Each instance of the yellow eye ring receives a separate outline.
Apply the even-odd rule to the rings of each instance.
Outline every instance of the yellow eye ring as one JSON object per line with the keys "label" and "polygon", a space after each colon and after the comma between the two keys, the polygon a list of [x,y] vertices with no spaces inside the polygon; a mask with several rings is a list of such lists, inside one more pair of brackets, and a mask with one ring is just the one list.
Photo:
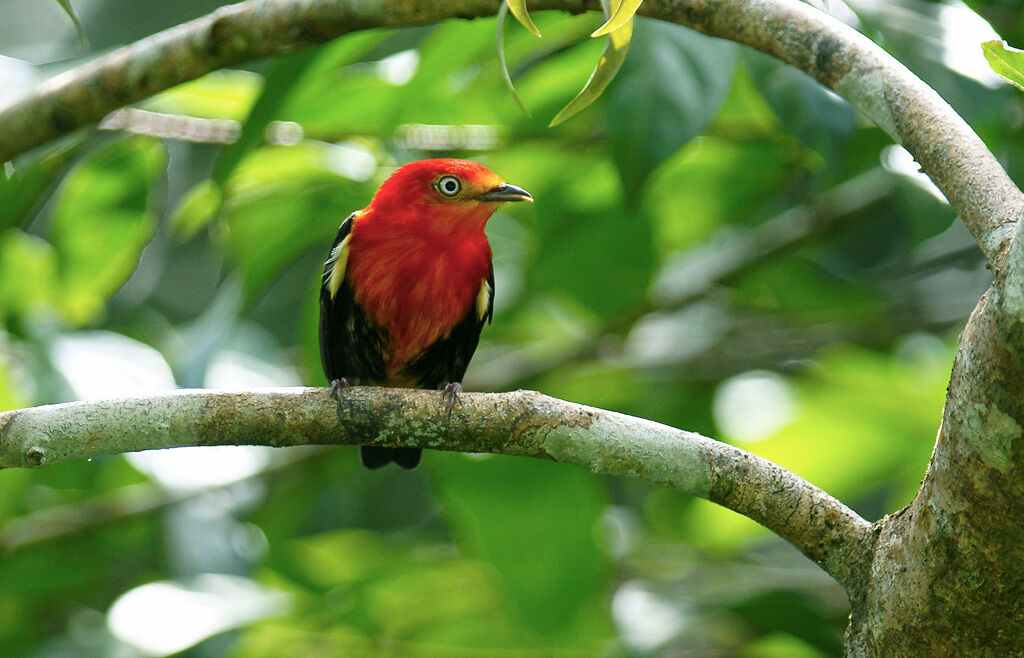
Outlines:
{"label": "yellow eye ring", "polygon": [[462,188],[462,183],[457,177],[450,175],[446,175],[437,179],[435,183],[435,188],[441,195],[449,198],[453,198],[461,192]]}

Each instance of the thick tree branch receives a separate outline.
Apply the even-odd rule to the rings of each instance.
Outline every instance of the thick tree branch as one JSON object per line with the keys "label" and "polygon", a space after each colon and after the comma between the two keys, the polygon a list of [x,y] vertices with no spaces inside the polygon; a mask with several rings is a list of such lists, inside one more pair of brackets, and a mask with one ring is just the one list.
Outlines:
{"label": "thick tree branch", "polygon": [[[846,25],[796,0],[646,0],[639,11],[648,16],[689,26],[708,34],[746,44],[796,66],[849,100],[910,151],[959,212],[998,276],[1002,271],[1015,222],[1021,218],[1024,197],[975,133],[934,91],[874,43]],[[142,40],[47,81],[32,94],[0,112],[0,162],[103,117],[111,111],[218,68],[319,43],[362,28],[420,25],[457,17],[468,18],[495,14],[500,0],[248,0]],[[596,10],[596,0],[530,0],[531,9]]]}
{"label": "thick tree branch", "polygon": [[788,471],[764,459],[700,435],[621,414],[575,404],[527,391],[499,394],[464,393],[462,404],[449,420],[443,412],[437,392],[357,387],[345,391],[340,409],[326,389],[298,388],[235,393],[189,390],[159,396],[46,406],[0,413],[0,467],[36,467],[107,454],[191,445],[228,445],[243,444],[277,446],[369,444],[533,456],[582,465],[597,473],[625,475],[675,487],[718,503],[757,521],[787,539],[844,585],[864,575],[870,525],[831,496]]}

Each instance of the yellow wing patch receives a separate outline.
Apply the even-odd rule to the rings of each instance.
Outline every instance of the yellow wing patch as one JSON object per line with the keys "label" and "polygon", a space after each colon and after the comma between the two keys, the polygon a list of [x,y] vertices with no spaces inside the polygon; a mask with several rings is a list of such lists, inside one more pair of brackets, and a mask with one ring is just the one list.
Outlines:
{"label": "yellow wing patch", "polygon": [[482,284],[476,299],[476,308],[479,320],[483,321],[490,309],[491,287],[488,281],[485,279]]}
{"label": "yellow wing patch", "polygon": [[345,277],[351,232],[332,250],[325,265],[325,278],[331,299],[333,300]]}

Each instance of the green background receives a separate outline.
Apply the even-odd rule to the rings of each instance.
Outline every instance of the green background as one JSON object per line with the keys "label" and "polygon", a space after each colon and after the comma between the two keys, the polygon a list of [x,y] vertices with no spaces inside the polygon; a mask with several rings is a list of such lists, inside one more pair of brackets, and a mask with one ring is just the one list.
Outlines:
{"label": "green background", "polygon": [[[734,443],[797,472],[872,520],[906,505],[921,480],[938,425],[957,334],[991,276],[955,214],[883,133],[802,74],[755,52],[671,25],[640,20],[623,71],[594,106],[554,130],[545,124],[582,86],[600,55],[601,41],[585,39],[600,17],[535,13],[541,41],[510,20],[504,29],[510,71],[534,119],[521,114],[501,79],[493,19],[355,34],[322,47],[207,76],[140,104],[131,131],[87,130],[25,154],[0,170],[0,407],[5,408],[197,386],[323,385],[316,342],[317,285],[322,262],[341,218],[366,204],[387,173],[407,160],[447,156],[475,158],[537,198],[499,211],[487,227],[496,257],[497,311],[464,382],[468,390],[536,389],[553,396],[641,416]],[[615,656],[839,656],[848,608],[843,590],[795,549],[743,517],[692,497],[630,479],[599,477],[575,467],[513,457],[428,453],[417,471],[363,472],[353,449],[267,450],[240,448],[105,458],[30,471],[0,471],[0,644],[8,656],[212,655]],[[979,133],[1017,181],[1022,177],[1023,97],[988,70],[979,43],[997,36],[1024,47],[1024,22],[1015,2],[934,3],[900,0],[828,4],[933,85]],[[47,77],[122,44],[203,14],[220,2],[74,1],[89,43],[82,42],[61,3],[8,0],[0,11],[0,106]],[[784,246],[772,225],[796,232]]]}

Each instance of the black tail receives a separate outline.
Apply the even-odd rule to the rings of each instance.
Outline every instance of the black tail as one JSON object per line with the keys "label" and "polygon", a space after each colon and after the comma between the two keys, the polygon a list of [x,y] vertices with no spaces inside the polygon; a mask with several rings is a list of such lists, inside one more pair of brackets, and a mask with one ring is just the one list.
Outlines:
{"label": "black tail", "polygon": [[404,469],[413,469],[420,463],[422,450],[418,448],[394,448],[371,446],[360,446],[360,456],[363,466],[371,470],[378,469],[392,462],[397,464]]}

